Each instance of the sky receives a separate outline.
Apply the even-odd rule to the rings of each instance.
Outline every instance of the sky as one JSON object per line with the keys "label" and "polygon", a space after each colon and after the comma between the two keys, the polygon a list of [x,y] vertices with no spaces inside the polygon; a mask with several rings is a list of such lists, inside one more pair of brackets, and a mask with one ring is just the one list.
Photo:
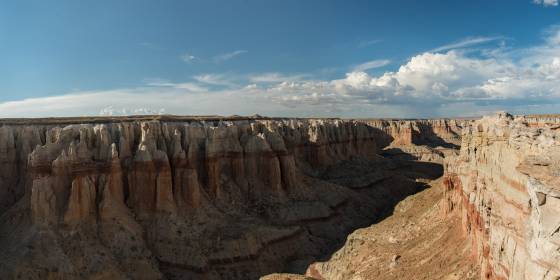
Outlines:
{"label": "sky", "polygon": [[421,118],[481,116],[503,110],[516,114],[560,113],[560,8],[558,0],[386,1],[336,0],[192,0],[82,0],[20,0],[0,2],[0,117],[33,117],[149,114],[200,115],[264,115],[269,116],[366,118],[370,117]]}

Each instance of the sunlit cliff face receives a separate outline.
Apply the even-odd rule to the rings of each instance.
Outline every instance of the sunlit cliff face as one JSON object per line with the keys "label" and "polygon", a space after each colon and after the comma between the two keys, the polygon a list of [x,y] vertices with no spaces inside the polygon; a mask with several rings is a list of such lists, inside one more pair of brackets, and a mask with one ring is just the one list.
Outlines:
{"label": "sunlit cliff face", "polygon": [[560,122],[558,117],[513,117],[506,114],[501,114],[496,117],[480,119],[464,130],[460,156],[448,159],[446,163],[447,185],[449,189],[447,209],[459,214],[463,220],[465,234],[475,247],[474,253],[482,264],[483,277],[489,279],[554,279],[560,275],[558,248],[560,244],[559,226],[560,194],[558,187],[559,176],[557,166],[560,159],[560,144],[558,136],[558,126]]}

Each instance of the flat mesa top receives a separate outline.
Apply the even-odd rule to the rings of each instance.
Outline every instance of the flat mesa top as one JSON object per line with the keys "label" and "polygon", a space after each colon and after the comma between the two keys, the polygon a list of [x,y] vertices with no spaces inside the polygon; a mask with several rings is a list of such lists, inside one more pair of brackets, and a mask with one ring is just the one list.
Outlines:
{"label": "flat mesa top", "polygon": [[181,122],[204,121],[233,121],[256,120],[274,120],[297,119],[341,119],[339,118],[327,118],[311,117],[307,118],[297,117],[269,117],[257,115],[247,116],[232,115],[232,116],[207,115],[203,116],[188,115],[184,116],[176,115],[132,115],[128,116],[90,116],[68,117],[55,117],[33,118],[0,118],[0,125],[46,125],[69,124],[96,123],[128,122],[147,121]]}
{"label": "flat mesa top", "polygon": [[[230,116],[210,115],[199,116],[193,115],[130,115],[128,116],[89,116],[67,117],[22,118],[0,118],[0,125],[46,125],[69,124],[96,123],[128,122],[147,121],[181,122],[204,121],[233,121],[256,120],[275,120],[298,119],[302,120],[321,119],[340,120],[373,121],[377,120],[382,121],[401,121],[453,119],[454,120],[475,120],[481,117],[465,117],[443,118],[349,118],[327,117],[270,117],[258,115],[245,116],[235,115]],[[541,119],[548,118],[560,118],[560,114],[544,114],[540,115],[524,115],[528,118],[537,118]]]}
{"label": "flat mesa top", "polygon": [[6,118],[0,119],[0,124],[68,124],[91,123],[123,122],[148,121],[221,121],[219,120],[228,121],[243,120],[266,119],[270,119],[272,118],[257,116],[220,116],[216,115],[202,116],[187,116],[165,115],[131,115],[129,116],[90,116],[68,117],[56,117],[34,118]]}
{"label": "flat mesa top", "polygon": [[[360,121],[377,120],[384,120],[388,121],[395,120],[419,120],[421,119],[375,118],[348,118],[326,117],[270,117],[257,115],[247,116],[241,116],[237,115],[227,116],[212,115],[200,116],[189,115],[184,116],[176,115],[131,115],[129,116],[91,116],[69,117],[56,117],[34,118],[6,118],[0,119],[0,124],[8,125],[12,124],[16,125],[35,124],[41,124],[45,125],[54,124],[70,124],[93,123],[129,122],[144,121],[186,122],[197,121],[233,121],[256,120],[276,120],[297,119],[306,120],[304,119],[356,120]],[[454,118],[457,119],[467,119],[465,118]]]}

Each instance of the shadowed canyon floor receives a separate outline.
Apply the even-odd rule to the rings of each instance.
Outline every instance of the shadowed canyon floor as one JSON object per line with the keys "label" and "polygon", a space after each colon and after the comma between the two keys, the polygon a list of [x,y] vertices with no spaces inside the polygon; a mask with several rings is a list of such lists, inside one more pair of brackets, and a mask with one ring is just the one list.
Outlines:
{"label": "shadowed canyon floor", "polygon": [[[112,118],[18,119],[0,120],[0,279],[255,279],[273,273],[297,273],[320,279],[509,279],[555,279],[557,273],[559,233],[557,176],[558,148],[558,119],[553,116],[513,117],[503,114],[479,120],[367,120],[265,118],[261,117],[218,117],[137,116]],[[305,276],[274,274],[269,279],[299,279]],[[503,213],[515,213],[518,220]]]}
{"label": "shadowed canyon floor", "polygon": [[[441,179],[429,183],[430,187],[418,193],[411,195],[399,202],[390,216],[376,224],[355,231],[348,237],[344,246],[324,262],[318,262],[311,265],[307,270],[306,274],[311,279],[464,279],[480,279],[480,270],[470,252],[470,245],[465,241],[465,237],[462,233],[461,222],[458,217],[445,217],[441,215],[441,200],[443,196],[443,188],[441,184]],[[260,279],[266,280],[297,279],[301,276],[282,274],[274,274]]]}

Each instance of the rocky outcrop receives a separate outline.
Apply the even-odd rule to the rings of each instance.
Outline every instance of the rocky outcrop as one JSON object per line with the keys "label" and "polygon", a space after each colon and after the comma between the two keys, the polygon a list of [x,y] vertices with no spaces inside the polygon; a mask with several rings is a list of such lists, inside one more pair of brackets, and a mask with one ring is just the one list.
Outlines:
{"label": "rocky outcrop", "polygon": [[461,143],[461,134],[462,128],[468,125],[473,120],[467,119],[460,119],[456,120],[450,119],[436,119],[432,120],[365,120],[368,125],[384,131],[388,138],[384,140],[388,147],[384,150],[384,155],[389,157],[410,160],[418,160],[442,163],[444,158],[455,155]]}
{"label": "rocky outcrop", "polygon": [[[138,213],[162,211],[172,213],[176,211],[177,203],[183,207],[199,207],[205,199],[220,200],[234,199],[233,194],[261,196],[265,193],[280,197],[295,185],[296,161],[314,167],[321,167],[358,155],[371,156],[377,153],[376,138],[380,133],[365,125],[355,122],[312,120],[282,120],[278,121],[249,121],[210,123],[200,122],[180,123],[144,122],[70,125],[66,126],[32,125],[5,125],[0,128],[0,155],[2,159],[2,187],[3,211],[23,196],[27,184],[32,194],[34,190],[49,188],[41,185],[52,185],[57,202],[55,211],[64,211],[68,202],[77,207],[76,203],[86,202],[82,196],[88,194],[82,190],[100,182],[88,176],[108,175],[114,181],[123,180],[127,193],[126,203]],[[121,179],[115,176],[124,170],[124,175]],[[236,188],[231,192],[226,192],[228,188]]]}
{"label": "rocky outcrop", "polygon": [[486,117],[467,126],[463,131],[460,155],[446,160],[445,169],[445,180],[446,192],[443,209],[447,215],[458,215],[462,218],[464,233],[473,245],[473,257],[479,261],[483,270],[482,277],[486,279],[558,279],[560,275],[560,128],[558,117],[513,117],[505,113],[501,113],[493,117]]}
{"label": "rocky outcrop", "polygon": [[461,128],[471,121],[467,119],[462,120],[446,119],[434,119],[432,120],[365,120],[369,125],[381,129],[393,138],[391,141],[393,146],[401,146],[414,144],[419,145],[428,145],[435,146],[439,145],[444,147],[454,145],[459,146],[461,142]]}
{"label": "rocky outcrop", "polygon": [[[440,162],[448,149],[453,151],[462,123],[448,120],[390,121],[322,119],[276,119],[256,117],[161,117],[87,118],[24,120],[0,120],[0,249],[0,278],[59,279],[253,279],[265,274],[282,271],[303,272],[317,257],[326,255],[352,231],[381,219],[403,198],[425,188],[423,181],[440,177],[442,169],[439,164],[424,161]],[[386,147],[400,151],[392,154]]]}
{"label": "rocky outcrop", "polygon": [[[286,268],[286,260],[319,255],[336,237],[379,214],[348,202],[366,201],[352,190],[321,179],[323,172],[333,165],[359,157],[368,160],[378,159],[384,132],[359,121],[345,121],[333,119],[178,118],[162,119],[126,119],[8,120],[0,121],[0,239],[0,246],[6,250],[0,256],[0,278],[17,278],[22,275],[37,279],[56,277],[72,279],[96,278],[125,279],[147,279],[204,277],[208,279],[245,279]],[[330,230],[315,232],[319,224],[338,224]],[[372,207],[380,207],[384,202],[371,202]],[[41,256],[47,251],[52,255],[47,260]],[[359,213],[358,218],[342,219]]]}

